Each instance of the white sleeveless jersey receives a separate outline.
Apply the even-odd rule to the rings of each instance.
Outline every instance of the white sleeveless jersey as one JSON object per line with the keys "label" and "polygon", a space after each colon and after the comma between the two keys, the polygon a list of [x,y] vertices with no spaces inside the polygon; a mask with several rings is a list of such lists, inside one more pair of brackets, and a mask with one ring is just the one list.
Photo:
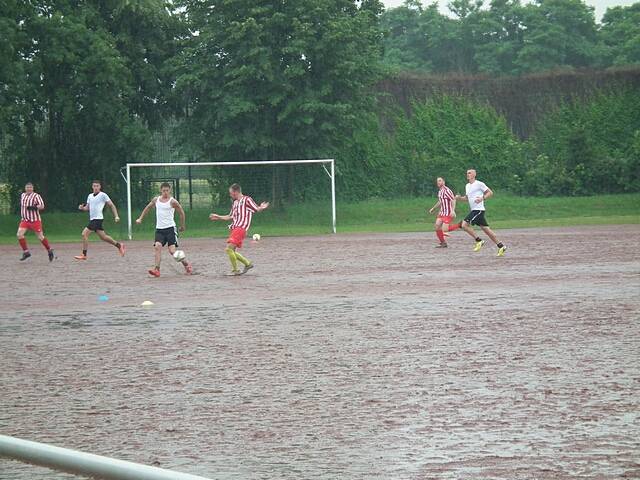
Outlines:
{"label": "white sleeveless jersey", "polygon": [[164,229],[174,227],[175,229],[176,225],[174,218],[175,209],[171,206],[174,199],[172,196],[167,202],[160,202],[161,197],[159,196],[156,200],[156,229]]}

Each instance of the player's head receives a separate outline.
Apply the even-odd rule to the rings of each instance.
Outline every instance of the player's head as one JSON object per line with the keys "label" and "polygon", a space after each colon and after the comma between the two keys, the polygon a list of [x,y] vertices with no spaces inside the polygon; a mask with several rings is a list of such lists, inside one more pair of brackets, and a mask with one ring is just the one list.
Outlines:
{"label": "player's head", "polygon": [[170,184],[166,182],[165,182],[161,184],[160,189],[162,196],[166,198],[169,197],[171,192],[172,188]]}
{"label": "player's head", "polygon": [[436,181],[438,188],[441,188],[446,184],[444,178],[442,177],[438,177]]}
{"label": "player's head", "polygon": [[93,180],[92,185],[92,189],[94,194],[96,194],[100,192],[102,187],[102,184],[100,180]]}
{"label": "player's head", "polygon": [[31,182],[27,182],[25,185],[25,192],[29,194],[29,193],[33,193],[34,189],[34,187],[32,183]]}
{"label": "player's head", "polygon": [[474,169],[468,169],[466,173],[467,179],[469,182],[473,182],[476,178],[476,170]]}
{"label": "player's head", "polygon": [[239,199],[242,194],[242,190],[240,185],[236,183],[234,183],[229,187],[229,191],[230,197],[234,200]]}

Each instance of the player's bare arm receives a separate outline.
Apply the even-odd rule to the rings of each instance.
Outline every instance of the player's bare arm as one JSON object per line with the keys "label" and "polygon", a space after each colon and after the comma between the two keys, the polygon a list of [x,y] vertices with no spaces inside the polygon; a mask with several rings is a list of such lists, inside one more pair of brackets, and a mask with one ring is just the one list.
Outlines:
{"label": "player's bare arm", "polygon": [[184,210],[181,205],[178,201],[174,199],[171,204],[171,206],[177,210],[180,218],[180,224],[179,231],[184,232],[186,229],[186,215]]}
{"label": "player's bare arm", "polygon": [[456,213],[456,209],[457,201],[455,197],[454,198],[452,201],[452,204],[451,217],[454,218],[457,216]]}
{"label": "player's bare arm", "polygon": [[268,208],[270,204],[268,203],[270,202],[262,202],[258,207],[257,211],[260,212]]}
{"label": "player's bare arm", "polygon": [[158,197],[154,197],[145,207],[136,221],[136,224],[141,224],[144,218],[149,211],[150,210],[155,207],[155,203]]}
{"label": "player's bare arm", "polygon": [[211,213],[208,218],[212,221],[229,221],[233,219],[232,215],[231,214],[225,215],[220,215],[215,213]]}
{"label": "player's bare arm", "polygon": [[[480,201],[485,200],[487,200],[493,196],[493,190],[492,190],[489,188],[487,188],[484,193],[483,193],[481,198]],[[476,202],[476,203],[480,203],[477,199]]]}
{"label": "player's bare arm", "polygon": [[454,200],[467,201],[467,196],[465,195],[456,195]]}
{"label": "player's bare arm", "polygon": [[88,204],[84,203],[83,203],[78,206],[78,208],[79,210],[84,211],[89,211],[89,207]]}
{"label": "player's bare arm", "polygon": [[493,192],[491,189],[487,188],[488,189],[484,192],[482,197],[478,197],[475,201],[475,203],[480,203],[488,199],[492,196],[493,196]]}
{"label": "player's bare arm", "polygon": [[110,208],[111,209],[114,216],[114,220],[116,223],[120,221],[120,218],[118,214],[117,209],[115,205],[112,201],[107,202],[107,204]]}
{"label": "player's bare arm", "polygon": [[429,209],[429,213],[433,213],[434,210],[439,207],[441,202],[439,201],[441,200],[438,200],[435,205],[431,208]]}

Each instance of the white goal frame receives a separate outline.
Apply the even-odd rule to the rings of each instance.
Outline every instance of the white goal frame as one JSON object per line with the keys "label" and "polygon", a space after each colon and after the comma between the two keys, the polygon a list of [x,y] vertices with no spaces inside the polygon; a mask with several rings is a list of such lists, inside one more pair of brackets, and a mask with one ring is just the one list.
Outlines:
{"label": "white goal frame", "polygon": [[[154,167],[185,167],[208,166],[249,166],[251,165],[258,166],[291,165],[312,164],[321,164],[331,181],[332,228],[333,233],[336,234],[336,204],[335,181],[335,159],[310,159],[306,160],[291,160],[269,161],[249,161],[227,162],[179,162],[149,163],[127,163],[125,167],[127,176],[123,175],[127,186],[127,215],[128,237],[130,241],[132,238],[132,212],[131,189],[131,169],[135,168]],[[330,164],[330,169],[327,170],[326,164]]]}

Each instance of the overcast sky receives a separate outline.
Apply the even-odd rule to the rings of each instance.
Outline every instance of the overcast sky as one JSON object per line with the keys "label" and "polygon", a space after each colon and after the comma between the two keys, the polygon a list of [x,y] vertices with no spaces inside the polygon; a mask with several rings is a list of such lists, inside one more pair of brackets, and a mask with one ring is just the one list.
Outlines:
{"label": "overcast sky", "polygon": [[[622,5],[627,6],[633,4],[635,0],[586,0],[586,3],[595,7],[596,20],[600,20],[608,7]],[[383,2],[387,8],[399,6],[404,3],[404,0],[383,0]],[[446,6],[449,2],[449,0],[439,0],[440,10],[446,10]],[[422,0],[423,5],[427,5],[433,3],[434,0]],[[485,4],[489,5],[489,0],[485,0]]]}

